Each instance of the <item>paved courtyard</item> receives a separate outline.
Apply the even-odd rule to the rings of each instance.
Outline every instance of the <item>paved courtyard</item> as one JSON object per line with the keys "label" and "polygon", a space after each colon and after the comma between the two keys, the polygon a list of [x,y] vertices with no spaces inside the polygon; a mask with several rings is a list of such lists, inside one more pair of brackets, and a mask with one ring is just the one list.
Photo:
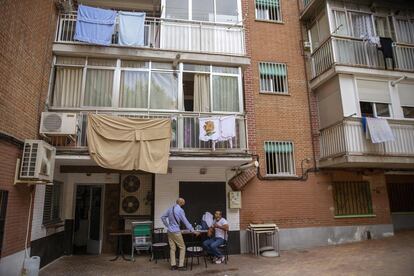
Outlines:
{"label": "paved courtyard", "polygon": [[315,275],[384,275],[388,276],[395,275],[402,276],[414,275],[414,231],[399,232],[393,237],[377,240],[373,240],[349,244],[323,247],[305,250],[282,251],[281,257],[273,258],[256,257],[249,255],[239,255],[231,256],[228,264],[215,265],[209,264],[207,270],[201,265],[194,266],[192,271],[179,272],[169,270],[169,264],[165,261],[161,261],[156,264],[143,257],[138,258],[135,262],[128,262],[119,260],[114,262],[109,261],[113,256],[109,255],[97,256],[65,256],[41,270],[40,276],[53,275],[155,275],[159,276],[168,275],[233,275]]}

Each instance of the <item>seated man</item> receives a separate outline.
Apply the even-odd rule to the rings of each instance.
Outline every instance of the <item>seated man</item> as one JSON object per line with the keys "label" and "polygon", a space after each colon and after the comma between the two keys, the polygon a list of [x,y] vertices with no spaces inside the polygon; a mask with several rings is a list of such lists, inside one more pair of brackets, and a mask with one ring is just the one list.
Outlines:
{"label": "seated man", "polygon": [[221,245],[225,243],[226,233],[229,229],[228,221],[222,217],[222,211],[216,211],[214,215],[215,220],[213,224],[210,228],[208,234],[210,238],[204,241],[203,245],[209,255],[214,256],[214,260],[216,264],[220,264],[220,263],[224,262],[224,258],[225,258],[218,248]]}

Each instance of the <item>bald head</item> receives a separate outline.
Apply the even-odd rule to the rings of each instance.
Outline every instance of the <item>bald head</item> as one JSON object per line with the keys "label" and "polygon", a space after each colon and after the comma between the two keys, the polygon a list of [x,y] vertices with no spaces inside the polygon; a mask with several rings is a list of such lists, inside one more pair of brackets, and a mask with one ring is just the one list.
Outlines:
{"label": "bald head", "polygon": [[176,201],[176,203],[180,206],[184,206],[185,204],[185,200],[182,198],[178,198]]}

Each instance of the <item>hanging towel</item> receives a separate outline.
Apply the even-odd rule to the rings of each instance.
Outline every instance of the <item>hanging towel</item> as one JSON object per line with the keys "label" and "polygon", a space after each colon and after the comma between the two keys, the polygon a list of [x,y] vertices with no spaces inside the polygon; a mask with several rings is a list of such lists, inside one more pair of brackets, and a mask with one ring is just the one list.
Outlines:
{"label": "hanging towel", "polygon": [[235,116],[228,116],[224,117],[220,117],[220,134],[219,141],[228,141],[231,149],[233,147],[232,140],[236,135],[236,127],[235,120],[236,120]]}
{"label": "hanging towel", "polygon": [[199,118],[199,139],[202,141],[207,141],[211,140],[212,141],[217,141],[220,137],[220,122],[219,118],[213,117],[209,117],[211,118]]}
{"label": "hanging towel", "polygon": [[144,46],[145,15],[147,15],[143,12],[119,12],[119,44],[126,46]]}
{"label": "hanging towel", "polygon": [[394,141],[394,136],[392,131],[386,119],[378,118],[372,118],[368,117],[366,118],[367,122],[367,126],[371,139],[372,143],[380,143],[390,141]]}
{"label": "hanging towel", "polygon": [[107,45],[111,44],[116,18],[116,12],[114,11],[97,8],[90,7],[82,5],[79,5],[76,26],[74,39],[85,42],[101,45]]}

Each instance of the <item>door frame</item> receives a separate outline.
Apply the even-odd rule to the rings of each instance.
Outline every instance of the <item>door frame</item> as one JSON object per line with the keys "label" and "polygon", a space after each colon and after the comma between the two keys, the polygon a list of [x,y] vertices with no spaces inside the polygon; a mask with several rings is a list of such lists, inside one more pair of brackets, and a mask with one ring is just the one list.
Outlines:
{"label": "door frame", "polygon": [[[98,186],[102,188],[101,193],[101,202],[100,211],[101,209],[100,216],[100,224],[99,228],[100,230],[99,251],[98,255],[102,254],[103,237],[104,233],[103,229],[104,223],[104,219],[105,189],[106,191],[105,186],[107,185],[100,183],[75,183],[74,191],[73,210],[73,214],[75,214],[76,206],[76,198],[78,187],[79,186]],[[89,233],[90,229],[88,227],[88,240],[89,238]],[[75,233],[75,230],[73,230],[73,237]],[[74,221],[76,219],[75,215],[74,217]],[[73,239],[74,241],[74,236]]]}

